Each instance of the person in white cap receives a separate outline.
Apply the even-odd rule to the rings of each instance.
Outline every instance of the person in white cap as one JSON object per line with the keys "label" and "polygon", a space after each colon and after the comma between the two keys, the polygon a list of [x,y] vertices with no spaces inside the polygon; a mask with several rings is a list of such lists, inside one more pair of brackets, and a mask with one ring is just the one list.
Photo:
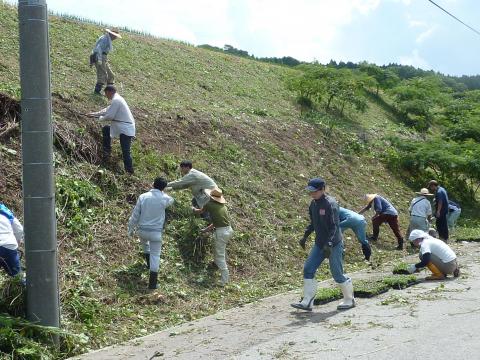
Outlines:
{"label": "person in white cap", "polygon": [[122,38],[117,28],[110,29],[106,28],[104,34],[99,37],[94,47],[90,56],[90,64],[91,66],[95,65],[97,76],[97,82],[95,86],[94,93],[100,95],[102,87],[105,85],[114,85],[114,74],[111,69],[108,62],[108,54],[113,50],[112,41],[118,38]]}
{"label": "person in white cap", "polygon": [[213,189],[204,189],[204,193],[209,199],[207,203],[201,208],[192,207],[193,211],[198,214],[208,212],[212,222],[206,228],[202,230],[203,232],[214,231],[215,244],[214,251],[214,260],[221,273],[221,286],[226,285],[229,281],[229,272],[226,260],[226,247],[229,241],[233,236],[234,233],[230,221],[225,199],[222,192],[218,187]]}
{"label": "person in white cap", "polygon": [[418,229],[423,231],[428,232],[429,228],[429,221],[432,215],[432,209],[430,201],[427,197],[434,196],[426,188],[422,188],[420,192],[416,192],[417,196],[412,200],[409,208],[410,216],[410,220],[409,227],[407,231],[407,237],[412,230]]}
{"label": "person in white cap", "polygon": [[459,267],[457,261],[457,257],[453,250],[444,242],[438,239],[432,237],[426,232],[417,229],[412,231],[408,239],[416,246],[420,248],[420,262],[416,264],[412,264],[408,266],[408,270],[411,274],[425,267],[427,267],[432,272],[431,276],[426,277],[426,280],[441,280],[445,279],[447,275],[451,274],[455,277],[458,277],[460,273]]}

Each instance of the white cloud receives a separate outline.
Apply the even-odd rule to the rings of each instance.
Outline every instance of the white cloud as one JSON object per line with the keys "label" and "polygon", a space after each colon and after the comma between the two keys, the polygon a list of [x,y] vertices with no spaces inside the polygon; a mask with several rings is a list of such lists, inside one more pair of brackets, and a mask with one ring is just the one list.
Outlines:
{"label": "white cloud", "polygon": [[427,39],[432,36],[439,26],[435,25],[433,26],[432,26],[417,36],[416,41],[418,44],[422,43]]}
{"label": "white cloud", "polygon": [[407,56],[401,56],[399,60],[399,63],[403,65],[409,65],[420,68],[425,69],[431,69],[430,65],[425,59],[420,56],[418,49],[414,49],[411,54]]}

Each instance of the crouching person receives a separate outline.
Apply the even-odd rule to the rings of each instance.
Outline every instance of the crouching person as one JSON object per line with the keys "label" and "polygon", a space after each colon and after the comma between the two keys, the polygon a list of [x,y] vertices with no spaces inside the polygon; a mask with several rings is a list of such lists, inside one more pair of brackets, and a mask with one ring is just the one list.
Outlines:
{"label": "crouching person", "polygon": [[8,275],[13,277],[21,273],[20,257],[19,255],[18,248],[23,240],[23,228],[20,222],[8,208],[4,204],[0,203],[0,267],[3,268]]}
{"label": "crouching person", "polygon": [[410,273],[414,273],[424,267],[426,267],[432,272],[431,276],[426,277],[426,280],[441,280],[445,279],[447,275],[451,274],[455,277],[459,276],[460,272],[457,261],[456,253],[444,242],[431,236],[427,233],[421,230],[413,230],[408,238],[415,246],[420,247],[420,262],[416,264],[411,264],[408,269]]}
{"label": "crouching person", "polygon": [[128,235],[132,236],[136,231],[142,243],[144,257],[147,265],[150,271],[149,284],[148,289],[157,289],[158,274],[162,242],[162,237],[165,220],[165,209],[173,203],[174,199],[162,191],[167,185],[166,180],[159,177],[154,180],[153,189],[145,193],[141,194],[129,219],[128,226]]}
{"label": "crouching person", "polygon": [[214,249],[214,260],[221,273],[221,285],[223,286],[227,284],[229,280],[229,272],[226,260],[226,247],[229,241],[233,236],[233,230],[230,224],[228,211],[226,205],[225,206],[226,201],[220,189],[216,188],[212,189],[205,189],[204,192],[209,198],[208,202],[201,208],[197,208],[193,207],[193,211],[197,214],[208,212],[212,222],[202,231],[214,231],[215,246]]}
{"label": "crouching person", "polygon": [[353,287],[351,279],[346,277],[343,272],[343,244],[342,237],[339,225],[339,212],[338,205],[335,199],[325,193],[325,181],[320,178],[314,178],[309,181],[307,190],[312,198],[309,208],[310,222],[299,244],[304,248],[307,239],[310,234],[315,231],[315,242],[304,266],[304,295],[301,303],[291,304],[292,307],[303,310],[311,311],[314,301],[317,288],[317,284],[315,278],[315,274],[324,259],[328,258],[331,273],[336,283],[338,283],[343,294],[343,299],[337,307],[337,309],[342,310],[351,308],[355,306]]}

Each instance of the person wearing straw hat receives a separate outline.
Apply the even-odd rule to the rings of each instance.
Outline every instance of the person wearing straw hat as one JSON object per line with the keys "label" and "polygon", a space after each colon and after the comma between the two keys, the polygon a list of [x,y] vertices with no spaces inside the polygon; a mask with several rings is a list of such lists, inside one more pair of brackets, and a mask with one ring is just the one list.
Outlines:
{"label": "person wearing straw hat", "polygon": [[342,235],[339,224],[339,206],[334,198],[326,194],[325,189],[325,181],[321,178],[314,178],[309,181],[306,189],[309,193],[312,200],[309,207],[310,222],[306,229],[303,237],[299,242],[300,246],[305,249],[306,240],[311,233],[315,232],[315,242],[305,263],[303,272],[304,284],[304,290],[303,299],[298,303],[290,304],[294,308],[307,311],[312,311],[317,288],[317,283],[315,279],[315,275],[317,270],[325,259],[329,258],[329,263],[330,271],[334,280],[339,286],[344,297],[337,307],[338,310],[346,310],[354,307],[355,303],[353,286],[351,278],[344,275],[343,268],[343,257],[344,249]]}
{"label": "person wearing straw hat", "polygon": [[208,198],[208,202],[204,204],[202,208],[192,207],[193,211],[198,215],[208,211],[211,221],[211,222],[202,232],[214,231],[215,246],[214,247],[214,261],[221,273],[221,285],[224,286],[229,282],[229,272],[226,260],[226,247],[229,241],[233,236],[233,230],[230,221],[225,199],[222,192],[219,188],[205,189],[203,191]]}
{"label": "person wearing straw hat", "polygon": [[379,235],[380,225],[387,222],[396,237],[398,245],[396,249],[398,250],[402,250],[404,241],[402,236],[400,232],[398,218],[398,213],[394,206],[387,200],[381,196],[377,194],[366,194],[364,198],[366,202],[366,206],[358,212],[361,214],[368,210],[373,206],[375,214],[372,218],[373,234],[370,240],[375,241],[377,240]]}
{"label": "person wearing straw hat", "polygon": [[97,76],[97,82],[95,86],[94,93],[100,95],[102,87],[106,85],[114,85],[114,74],[111,69],[108,62],[108,54],[113,50],[112,41],[118,38],[122,38],[117,28],[110,29],[106,28],[104,34],[99,37],[94,47],[90,56],[90,64],[91,66],[95,65]]}
{"label": "person wearing straw hat", "polygon": [[457,257],[453,250],[444,242],[431,236],[427,233],[421,230],[416,229],[411,232],[409,239],[413,245],[420,248],[420,252],[419,256],[421,261],[416,264],[412,264],[408,266],[408,272],[413,273],[426,266],[433,274],[430,276],[426,277],[426,280],[441,280],[445,279],[447,275],[451,274],[455,277],[460,276],[460,271],[457,260]]}
{"label": "person wearing straw hat", "polygon": [[434,196],[426,188],[422,188],[419,192],[415,192],[415,194],[419,195],[412,199],[410,206],[409,205],[410,221],[409,226],[407,232],[407,237],[412,230],[418,229],[423,231],[428,232],[429,228],[429,221],[432,215],[432,209],[430,201],[427,197]]}

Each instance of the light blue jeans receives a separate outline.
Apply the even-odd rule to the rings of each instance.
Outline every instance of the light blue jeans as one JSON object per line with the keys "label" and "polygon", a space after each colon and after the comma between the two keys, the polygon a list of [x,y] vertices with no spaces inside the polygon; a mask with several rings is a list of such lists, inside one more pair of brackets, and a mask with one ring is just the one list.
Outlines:
{"label": "light blue jeans", "polygon": [[342,233],[347,229],[351,229],[355,234],[359,242],[363,245],[368,245],[368,241],[366,238],[366,226],[367,224],[365,220],[361,221],[345,221],[340,228],[342,232]]}
{"label": "light blue jeans", "polygon": [[[339,242],[339,243],[332,247],[331,254],[329,260],[329,265],[332,276],[336,283],[343,283],[349,279],[344,275],[343,270],[343,242]],[[325,259],[323,249],[315,244],[312,248],[310,253],[304,265],[304,279],[314,279],[316,271]]]}
{"label": "light blue jeans", "polygon": [[447,215],[447,220],[448,228],[450,229],[454,229],[457,221],[461,213],[461,209],[459,209],[452,212],[449,212]]}

